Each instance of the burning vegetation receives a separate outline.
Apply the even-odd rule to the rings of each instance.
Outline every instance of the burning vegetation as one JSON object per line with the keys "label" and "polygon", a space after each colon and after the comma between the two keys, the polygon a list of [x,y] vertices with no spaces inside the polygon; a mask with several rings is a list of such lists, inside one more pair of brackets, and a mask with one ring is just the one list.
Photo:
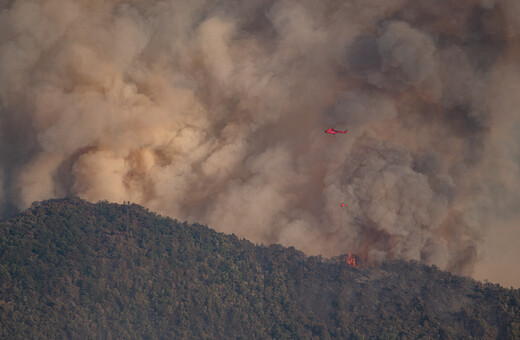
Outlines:
{"label": "burning vegetation", "polygon": [[359,268],[359,265],[358,258],[354,255],[350,253],[348,253],[345,260],[351,267],[355,268]]}
{"label": "burning vegetation", "polygon": [[336,262],[340,262],[347,263],[350,267],[355,268],[359,268],[361,262],[359,256],[352,253],[345,253],[347,254],[339,255],[341,256],[331,258],[332,261]]}

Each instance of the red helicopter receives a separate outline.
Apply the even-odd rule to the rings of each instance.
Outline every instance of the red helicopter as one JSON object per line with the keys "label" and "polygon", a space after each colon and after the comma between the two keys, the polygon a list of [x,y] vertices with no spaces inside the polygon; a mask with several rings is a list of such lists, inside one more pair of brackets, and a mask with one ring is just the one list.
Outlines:
{"label": "red helicopter", "polygon": [[337,133],[341,133],[345,134],[349,131],[347,130],[343,131],[337,130],[333,128],[330,128],[324,131],[324,132],[329,134],[336,135]]}

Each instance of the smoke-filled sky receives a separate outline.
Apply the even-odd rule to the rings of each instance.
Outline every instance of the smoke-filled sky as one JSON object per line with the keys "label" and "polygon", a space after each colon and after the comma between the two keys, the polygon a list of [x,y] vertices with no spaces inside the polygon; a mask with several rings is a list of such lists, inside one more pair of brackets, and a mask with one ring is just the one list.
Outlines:
{"label": "smoke-filled sky", "polygon": [[[34,201],[75,195],[93,201],[135,202],[172,217],[205,223],[216,229],[265,244],[276,242],[326,257],[353,251],[370,263],[396,258],[420,260],[454,272],[520,288],[519,251],[520,227],[520,2],[516,0],[234,0],[159,1],[137,0],[1,0],[0,9],[0,209],[4,217],[29,206]],[[324,134],[326,128],[348,129],[350,133],[335,136]]]}

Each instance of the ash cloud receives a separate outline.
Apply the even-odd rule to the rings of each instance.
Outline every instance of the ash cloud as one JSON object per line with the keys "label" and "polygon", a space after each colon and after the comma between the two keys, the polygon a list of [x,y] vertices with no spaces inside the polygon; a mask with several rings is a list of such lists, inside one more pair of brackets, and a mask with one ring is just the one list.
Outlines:
{"label": "ash cloud", "polygon": [[[0,207],[4,216],[29,206],[33,201],[75,195],[91,200],[132,201],[173,217],[206,223],[217,229],[261,242],[291,244],[310,254],[336,255],[347,252],[357,253],[370,263],[396,258],[420,260],[457,273],[470,274],[486,253],[486,239],[492,225],[512,226],[518,218],[520,117],[518,113],[520,8],[516,1],[430,1],[295,1],[291,0],[219,1],[48,1],[15,0],[1,3],[0,24]],[[346,136],[326,136],[322,131],[329,127],[350,130]]]}

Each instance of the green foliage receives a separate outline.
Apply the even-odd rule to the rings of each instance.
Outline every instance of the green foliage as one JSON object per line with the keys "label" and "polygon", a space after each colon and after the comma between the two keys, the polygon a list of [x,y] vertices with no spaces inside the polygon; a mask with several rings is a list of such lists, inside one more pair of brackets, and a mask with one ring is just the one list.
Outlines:
{"label": "green foliage", "polygon": [[191,225],[157,215],[137,205],[120,205],[103,202],[92,204],[79,199],[63,199],[36,204],[22,214],[0,224],[0,338],[13,339],[101,338],[106,339],[168,339],[172,338],[293,339],[432,339],[483,338],[520,339],[520,291],[455,276],[418,263],[390,262],[379,268],[352,269],[341,257],[325,260],[319,257],[308,257],[293,248],[256,246],[233,235],[225,235],[198,224]]}

